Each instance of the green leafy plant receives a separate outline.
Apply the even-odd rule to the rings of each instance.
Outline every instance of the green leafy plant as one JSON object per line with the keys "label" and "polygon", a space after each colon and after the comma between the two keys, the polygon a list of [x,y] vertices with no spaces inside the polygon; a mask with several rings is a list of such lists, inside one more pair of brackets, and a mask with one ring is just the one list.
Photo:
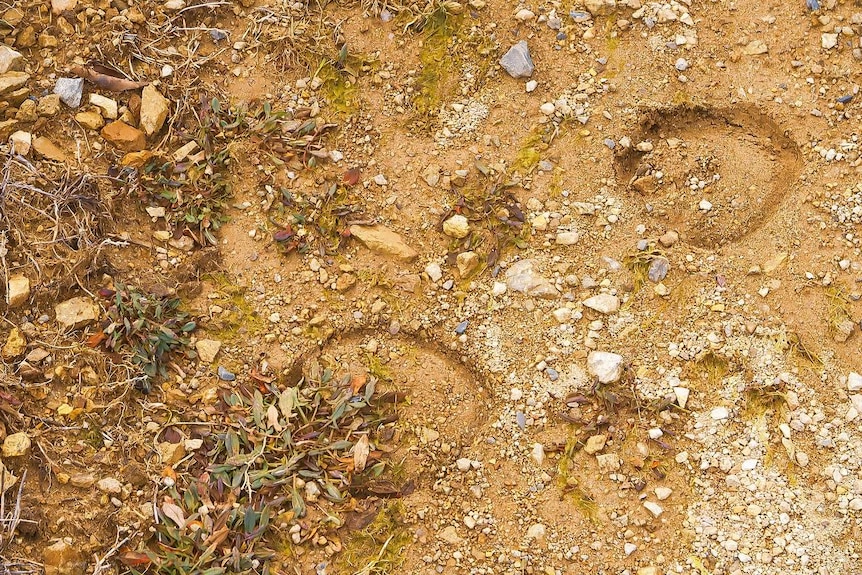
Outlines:
{"label": "green leafy plant", "polygon": [[153,379],[158,376],[165,377],[167,357],[171,352],[190,345],[188,336],[196,327],[196,323],[188,320],[188,315],[179,308],[181,301],[177,298],[162,297],[146,293],[116,281],[113,289],[100,290],[101,295],[112,302],[106,313],[107,317],[103,330],[90,337],[89,344],[93,347],[100,345],[113,352],[129,354],[131,363],[141,370],[138,387],[145,392],[149,392]]}

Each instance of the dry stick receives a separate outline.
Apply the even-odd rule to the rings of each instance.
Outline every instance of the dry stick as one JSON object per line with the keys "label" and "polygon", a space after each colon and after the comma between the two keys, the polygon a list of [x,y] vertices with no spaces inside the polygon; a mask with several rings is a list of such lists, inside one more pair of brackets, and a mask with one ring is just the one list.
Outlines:
{"label": "dry stick", "polygon": [[127,536],[122,540],[119,540],[119,531],[118,531],[114,545],[105,555],[100,558],[98,558],[93,571],[93,575],[100,575],[102,571],[108,568],[107,560],[115,554],[119,549],[123,545],[129,541],[131,537]]}

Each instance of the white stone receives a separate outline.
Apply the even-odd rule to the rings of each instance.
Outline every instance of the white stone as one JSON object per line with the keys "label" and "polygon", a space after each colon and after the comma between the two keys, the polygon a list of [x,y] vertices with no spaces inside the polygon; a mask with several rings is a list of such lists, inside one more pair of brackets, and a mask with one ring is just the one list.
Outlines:
{"label": "white stone", "polygon": [[443,232],[448,236],[459,239],[465,238],[470,233],[469,222],[466,217],[460,214],[455,214],[443,222]]}
{"label": "white stone", "polygon": [[543,445],[540,443],[534,443],[532,450],[531,455],[533,459],[539,466],[543,465],[545,458],[545,453]]}
{"label": "white stone", "polygon": [[112,99],[99,94],[91,93],[89,96],[89,100],[92,105],[98,107],[103,118],[114,120],[118,118],[118,105],[116,101]]}
{"label": "white stone", "polygon": [[578,232],[572,231],[565,232],[560,232],[556,234],[555,241],[556,245],[573,245],[577,243],[579,238]]}
{"label": "white stone", "polygon": [[745,471],[751,471],[756,468],[758,464],[758,460],[754,459],[745,459],[741,465],[741,469]]}
{"label": "white stone", "polygon": [[17,274],[9,277],[7,284],[6,299],[7,305],[11,308],[20,307],[28,301],[30,294],[30,281],[25,275]]}
{"label": "white stone", "polygon": [[584,306],[604,314],[609,314],[617,312],[619,309],[620,303],[618,297],[603,293],[590,297],[582,302]]}
{"label": "white stone", "polygon": [[22,54],[4,44],[0,44],[0,74],[4,74],[9,71],[19,71],[23,69],[25,61]]}
{"label": "white stone", "polygon": [[538,83],[536,80],[531,80],[527,82],[526,83],[525,88],[527,93],[530,93],[536,90]]}
{"label": "white stone", "polygon": [[669,498],[672,493],[672,489],[667,487],[662,486],[658,487],[654,490],[656,496],[658,500],[663,501]]}
{"label": "white stone", "polygon": [[431,281],[435,283],[442,279],[442,271],[440,266],[437,262],[432,262],[425,267],[425,271],[431,280]]}
{"label": "white stone", "polygon": [[597,378],[599,382],[604,384],[613,383],[619,380],[622,375],[623,360],[622,356],[614,353],[599,351],[593,351],[588,355],[587,362],[587,369],[589,373]]}
{"label": "white stone", "polygon": [[498,297],[503,295],[507,292],[507,287],[506,283],[502,282],[494,282],[492,289],[492,295]]}
{"label": "white stone", "polygon": [[663,508],[655,502],[648,501],[644,501],[643,506],[655,517],[659,517],[663,512]]}
{"label": "white stone", "polygon": [[689,398],[690,392],[688,388],[678,386],[673,388],[674,393],[678,404],[681,409],[685,409]]}
{"label": "white stone", "polygon": [[459,458],[456,462],[457,469],[460,471],[465,472],[469,471],[471,464],[471,460],[468,458]]}
{"label": "white stone", "polygon": [[535,540],[543,538],[545,535],[546,530],[544,525],[536,523],[530,526],[528,529],[526,536],[529,539]]}
{"label": "white stone", "polygon": [[698,208],[703,211],[706,212],[710,211],[713,207],[713,205],[708,200],[704,199],[702,199],[699,203]]}
{"label": "white stone", "polygon": [[97,488],[101,491],[110,494],[116,495],[122,493],[122,484],[117,479],[108,477],[102,479],[97,482]]}
{"label": "white stone", "polygon": [[636,545],[632,543],[626,542],[624,545],[624,551],[627,557],[633,553],[637,550],[637,546]]}
{"label": "white stone", "polygon": [[726,407],[720,406],[722,407],[717,407],[712,410],[710,414],[712,419],[718,421],[727,419],[729,416],[729,411]]}
{"label": "white stone", "polygon": [[555,111],[555,107],[554,103],[550,102],[546,102],[540,106],[540,110],[544,115],[548,116],[553,115]]}
{"label": "white stone", "polygon": [[9,139],[13,152],[22,156],[26,156],[29,154],[32,144],[32,135],[31,133],[19,130],[11,134]]}
{"label": "white stone", "polygon": [[822,33],[821,36],[821,44],[822,48],[827,50],[837,48],[839,41],[839,34],[831,33]]}
{"label": "white stone", "polygon": [[524,8],[520,10],[515,14],[515,19],[519,21],[524,22],[532,20],[535,18],[535,14],[529,9]]}
{"label": "white stone", "polygon": [[849,391],[853,392],[862,391],[862,375],[855,372],[851,372],[848,377],[847,382],[847,386]]}
{"label": "white stone", "polygon": [[643,152],[651,152],[654,148],[653,144],[649,141],[642,141],[637,144],[636,147],[637,150]]}

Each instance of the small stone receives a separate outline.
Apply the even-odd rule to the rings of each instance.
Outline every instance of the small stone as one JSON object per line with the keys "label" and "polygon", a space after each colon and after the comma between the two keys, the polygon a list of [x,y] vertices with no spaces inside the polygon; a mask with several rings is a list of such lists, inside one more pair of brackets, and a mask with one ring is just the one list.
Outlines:
{"label": "small stone", "polygon": [[530,81],[526,82],[525,89],[527,93],[531,93],[531,92],[535,91],[538,86],[538,82],[535,80],[528,80]]}
{"label": "small stone", "polygon": [[9,139],[13,153],[23,156],[27,156],[32,146],[32,135],[31,133],[19,130],[11,134]]}
{"label": "small stone", "polygon": [[97,480],[95,476],[89,473],[81,473],[70,476],[70,482],[74,486],[78,488],[86,489],[90,488],[95,484]]}
{"label": "small stone", "polygon": [[656,257],[651,261],[648,273],[648,279],[654,283],[658,283],[664,280],[669,270],[669,262],[667,258],[661,257]]}
{"label": "small stone", "polygon": [[607,473],[617,472],[621,468],[622,462],[618,454],[614,453],[609,453],[607,454],[601,454],[596,456],[597,463],[600,471]]}
{"label": "small stone", "polygon": [[718,421],[724,420],[729,418],[729,410],[725,407],[721,406],[713,409],[710,413],[711,419]]}
{"label": "small stone", "polygon": [[104,120],[101,114],[95,111],[83,111],[85,112],[80,112],[75,115],[75,120],[85,128],[92,130],[97,130],[104,126]]}
{"label": "small stone", "polygon": [[72,108],[78,108],[81,102],[83,92],[84,82],[84,78],[59,78],[56,82],[53,93],[59,96],[59,98],[63,103]]}
{"label": "small stone", "polygon": [[129,152],[134,151],[142,151],[146,146],[146,137],[144,133],[120,120],[117,120],[107,125],[100,131],[103,138],[121,150]]}
{"label": "small stone", "polygon": [[341,292],[345,292],[351,289],[355,285],[357,281],[357,277],[355,275],[348,273],[344,273],[339,275],[336,281],[335,287],[336,291]]}
{"label": "small stone", "polygon": [[603,293],[590,297],[582,302],[584,306],[604,314],[609,314],[617,312],[620,306],[619,297]]}
{"label": "small stone", "polygon": [[579,236],[578,232],[572,231],[566,232],[560,232],[556,234],[555,240],[555,244],[559,245],[563,245],[567,246],[576,244],[579,240]]}
{"label": "small stone", "polygon": [[436,283],[442,279],[442,270],[439,264],[434,262],[428,264],[425,268],[425,272],[429,277],[432,282]]}
{"label": "small stone", "polygon": [[513,78],[529,77],[533,74],[535,67],[530,54],[528,46],[526,41],[521,40],[510,48],[499,61],[504,70]]}
{"label": "small stone", "polygon": [[502,296],[506,293],[508,288],[506,283],[500,282],[495,282],[492,286],[492,295],[496,297]]}
{"label": "small stone", "polygon": [[540,443],[535,443],[532,448],[531,455],[533,459],[537,464],[537,465],[542,466],[545,460],[545,453],[543,445]]}
{"label": "small stone", "polygon": [[701,211],[707,212],[711,211],[713,207],[712,203],[705,199],[703,199],[699,202],[698,207]]}
{"label": "small stone", "polygon": [[98,481],[96,485],[99,490],[105,493],[113,495],[117,495],[122,493],[122,485],[120,481],[114,478],[110,477],[106,477]]}
{"label": "small stone", "polygon": [[649,141],[643,141],[636,144],[636,149],[641,152],[649,152],[654,149],[654,145]]}
{"label": "small stone", "polygon": [[822,48],[828,50],[833,49],[837,47],[839,42],[839,34],[829,33],[822,33],[821,36],[821,44]]}
{"label": "small stone", "polygon": [[795,455],[795,460],[799,466],[804,467],[808,465],[809,461],[809,457],[805,452],[797,451]]}
{"label": "small stone", "polygon": [[515,19],[522,22],[526,22],[535,19],[535,14],[529,9],[524,8],[520,10],[515,14]]}
{"label": "small stone", "polygon": [[587,360],[587,369],[589,373],[597,378],[603,384],[614,383],[619,380],[622,375],[623,360],[622,356],[614,353],[599,351],[594,351],[589,353]]}
{"label": "small stone", "polygon": [[673,391],[675,395],[677,403],[681,409],[685,409],[690,393],[690,389],[683,387],[674,387]]}
{"label": "small stone", "polygon": [[352,225],[349,229],[351,235],[355,237],[365,245],[369,250],[406,260],[412,260],[416,258],[418,254],[414,249],[407,245],[399,234],[381,225],[368,226],[360,225]]}
{"label": "small stone", "polygon": [[374,176],[373,181],[376,185],[380,186],[384,186],[388,185],[388,181],[384,174],[378,174]]}
{"label": "small stone", "polygon": [[459,458],[456,462],[456,466],[458,470],[462,472],[466,472],[470,470],[472,461],[468,458]]}
{"label": "small stone", "polygon": [[663,512],[663,508],[655,502],[648,501],[644,501],[643,506],[656,518],[660,516]]}
{"label": "small stone", "polygon": [[479,256],[475,252],[469,251],[460,253],[456,258],[456,263],[459,275],[462,278],[466,277],[478,267],[480,262]]}
{"label": "small stone", "polygon": [[517,262],[509,267],[506,271],[506,284],[508,289],[530,296],[545,299],[555,299],[559,296],[559,292],[553,284],[534,270],[536,263],[533,259],[525,259]]}
{"label": "small stone", "polygon": [[57,146],[46,137],[41,136],[33,140],[32,148],[37,155],[56,162],[66,162],[67,158],[65,153]]}
{"label": "small stone", "polygon": [[61,540],[45,548],[42,553],[42,562],[44,566],[45,575],[83,575],[86,564],[86,560],[82,557],[76,546],[70,544]]}
{"label": "small stone", "polygon": [[20,274],[16,274],[9,277],[7,284],[6,297],[6,301],[9,308],[16,308],[22,306],[28,301],[30,294],[30,280],[25,276]]}
{"label": "small stone", "polygon": [[19,432],[7,436],[4,440],[2,446],[2,451],[3,457],[19,457],[27,455],[29,453],[31,446],[31,440],[27,434],[23,432]]}
{"label": "small stone", "polygon": [[0,74],[4,74],[10,71],[19,71],[23,69],[25,62],[22,54],[4,44],[0,44]]}
{"label": "small stone", "polygon": [[584,6],[592,16],[607,16],[611,14],[616,7],[616,0],[585,0]]}
{"label": "small stone", "polygon": [[4,73],[0,74],[0,96],[5,95],[18,89],[25,85],[30,78],[29,74],[19,71],[9,71]]}
{"label": "small stone", "polygon": [[217,374],[219,378],[223,381],[233,381],[236,379],[236,375],[224,367],[219,365],[217,369]]}
{"label": "small stone", "polygon": [[118,116],[118,105],[116,101],[112,99],[99,94],[91,93],[89,97],[90,104],[98,108],[102,116],[107,119],[116,120]]}
{"label": "small stone", "polygon": [[643,567],[638,569],[635,575],[661,575],[658,567],[650,566],[646,566],[648,567]]}
{"label": "small stone", "polygon": [[532,540],[538,540],[544,538],[546,531],[545,526],[537,523],[530,526],[527,531],[526,538]]}
{"label": "small stone", "polygon": [[675,69],[681,72],[688,70],[689,65],[688,61],[684,58],[679,58],[675,63]]}
{"label": "small stone", "polygon": [[657,487],[654,491],[656,496],[659,501],[663,501],[669,498],[672,493],[672,489],[667,487]]}
{"label": "small stone", "polygon": [[764,41],[760,40],[753,40],[746,45],[743,49],[743,53],[747,55],[762,55],[768,53],[768,47]]}
{"label": "small stone", "polygon": [[637,549],[637,545],[627,542],[624,545],[624,553],[628,556],[635,552]]}
{"label": "small stone", "polygon": [[84,297],[76,297],[56,305],[55,311],[57,322],[65,329],[76,329],[84,326],[97,320],[100,314],[100,310],[91,299]]}
{"label": "small stone", "polygon": [[222,342],[218,340],[203,339],[197,341],[195,344],[195,348],[198,354],[200,361],[206,364],[212,364],[221,348]]}
{"label": "small stone", "polygon": [[553,102],[546,102],[541,105],[540,108],[541,113],[547,116],[550,116],[554,114],[556,108]]}
{"label": "small stone", "polygon": [[475,528],[476,524],[476,520],[472,517],[468,515],[464,517],[463,521],[466,527],[471,530]]}
{"label": "small stone", "polygon": [[598,434],[589,437],[587,440],[583,449],[586,454],[593,455],[601,451],[605,447],[608,437],[606,434]]}
{"label": "small stone", "polygon": [[458,537],[457,530],[454,526],[447,526],[438,533],[438,538],[447,543],[451,545],[457,545],[462,542],[462,538]]}
{"label": "small stone", "polygon": [[77,4],[77,0],[51,0],[52,11],[54,15],[58,15],[65,11],[69,11],[74,10]]}
{"label": "small stone", "polygon": [[459,214],[455,214],[443,222],[443,232],[448,236],[459,239],[465,238],[470,233],[469,222],[465,216]]}
{"label": "small stone", "polygon": [[170,111],[170,103],[153,85],[148,85],[143,88],[141,99],[140,118],[140,127],[148,137],[159,132],[163,126]]}
{"label": "small stone", "polygon": [[668,231],[659,238],[659,242],[661,243],[663,247],[669,248],[678,242],[679,236],[677,232],[670,230],[672,231]]}
{"label": "small stone", "polygon": [[23,123],[30,123],[34,122],[38,119],[37,104],[33,99],[25,99],[20,105],[15,117],[16,120]]}
{"label": "small stone", "polygon": [[26,350],[27,342],[23,332],[18,328],[16,327],[11,329],[9,334],[5,343],[0,351],[0,356],[7,361],[11,361],[23,355]]}
{"label": "small stone", "polygon": [[50,94],[40,98],[37,105],[37,112],[40,117],[51,117],[57,115],[60,111],[60,96],[57,94]]}
{"label": "small stone", "polygon": [[855,392],[862,391],[862,375],[855,372],[851,372],[847,379],[847,385],[848,391]]}
{"label": "small stone", "polygon": [[183,442],[178,443],[164,442],[160,442],[156,447],[156,449],[159,454],[160,460],[163,465],[168,465],[172,466],[179,462],[186,454],[185,446]]}

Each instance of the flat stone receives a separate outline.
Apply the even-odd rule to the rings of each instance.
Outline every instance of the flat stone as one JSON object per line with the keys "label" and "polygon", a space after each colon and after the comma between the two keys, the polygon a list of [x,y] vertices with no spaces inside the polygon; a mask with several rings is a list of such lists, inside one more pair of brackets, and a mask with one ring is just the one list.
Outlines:
{"label": "flat stone", "polygon": [[27,156],[29,153],[32,146],[32,133],[19,130],[10,135],[9,139],[13,152],[22,156]]}
{"label": "flat stone", "polygon": [[678,242],[679,236],[677,232],[672,230],[668,231],[659,238],[661,245],[667,248],[671,247]]}
{"label": "flat stone", "polygon": [[2,475],[3,481],[3,488],[7,491],[17,483],[18,477],[9,471],[5,466],[1,460],[0,463],[0,475]]}
{"label": "flat stone", "polygon": [[401,235],[382,225],[367,226],[363,225],[352,225],[349,229],[351,235],[355,237],[372,251],[392,256],[405,260],[412,260],[416,258],[418,254],[415,250],[405,243]]}
{"label": "flat stone", "polygon": [[537,523],[530,526],[527,531],[526,536],[528,539],[535,540],[543,539],[546,533],[546,527],[542,524]]}
{"label": "flat stone", "polygon": [[112,120],[116,120],[118,117],[118,103],[112,99],[99,94],[91,93],[89,97],[90,104],[98,108],[102,117]]}
{"label": "flat stone", "polygon": [[122,121],[118,120],[107,125],[100,131],[103,138],[121,150],[129,152],[143,150],[146,146],[146,137],[143,132],[129,125]]}
{"label": "flat stone", "polygon": [[579,240],[579,236],[578,232],[572,231],[568,231],[566,232],[560,232],[556,234],[555,239],[555,244],[568,246],[576,244]]}
{"label": "flat stone", "polygon": [[601,454],[596,456],[597,463],[600,471],[607,473],[618,471],[621,467],[622,462],[618,454],[614,453],[609,453],[607,454]]}
{"label": "flat stone", "polygon": [[608,294],[598,294],[583,301],[584,306],[604,314],[609,314],[617,312],[619,309],[620,303],[618,297]]}
{"label": "flat stone", "polygon": [[534,443],[531,453],[531,455],[536,464],[540,466],[544,463],[546,457],[544,448],[541,443]]}
{"label": "flat stone", "polygon": [[677,403],[681,409],[685,409],[689,398],[690,392],[688,388],[678,386],[673,388]]}
{"label": "flat stone", "polygon": [[184,443],[161,442],[155,447],[160,457],[161,463],[165,465],[174,465],[180,461],[186,454]]}
{"label": "flat stone", "polygon": [[0,96],[1,96],[14,91],[25,85],[30,78],[29,74],[19,71],[9,71],[0,75]]}
{"label": "flat stone", "polygon": [[451,545],[456,545],[460,544],[462,540],[457,533],[457,529],[453,526],[447,526],[438,533],[438,538],[443,541]]}
{"label": "flat stone", "polygon": [[822,48],[827,50],[837,48],[839,41],[839,34],[833,33],[822,33],[821,36],[821,44]]}
{"label": "flat stone", "polygon": [[43,550],[42,559],[45,575],[83,575],[86,562],[80,553],[77,547],[62,540],[54,543]]}
{"label": "flat stone", "polygon": [[37,105],[37,115],[44,117],[51,117],[57,115],[60,111],[60,96],[57,94],[50,94],[40,98]]}
{"label": "flat stone", "polygon": [[768,53],[768,46],[764,41],[760,40],[751,40],[743,49],[743,53],[747,55],[762,55]]}
{"label": "flat stone", "polygon": [[12,133],[16,132],[19,126],[19,121],[15,119],[6,120],[0,121],[0,140],[4,140],[10,137]]}
{"label": "flat stone", "polygon": [[7,284],[6,299],[7,305],[11,308],[19,307],[25,304],[29,298],[30,294],[30,281],[25,275],[17,274],[9,277]]}
{"label": "flat stone", "polygon": [[559,296],[559,292],[554,285],[535,270],[536,262],[531,259],[525,259],[512,264],[506,271],[506,282],[508,289],[530,296],[545,299],[555,299]]}
{"label": "flat stone", "polygon": [[170,103],[153,85],[148,85],[143,88],[141,100],[140,119],[140,126],[148,137],[161,130],[170,111]]}
{"label": "flat stone", "polygon": [[469,251],[460,253],[456,258],[456,264],[460,277],[463,278],[467,276],[477,268],[480,262],[479,256],[475,252]]}
{"label": "flat stone", "polygon": [[32,148],[36,154],[49,160],[66,163],[67,159],[65,152],[44,136],[40,136],[33,140]]}
{"label": "flat stone", "polygon": [[616,7],[616,0],[585,0],[584,7],[594,16],[606,16],[611,14]]}
{"label": "flat stone", "polygon": [[659,517],[663,512],[663,508],[655,502],[648,501],[644,501],[643,506],[655,517]]}
{"label": "flat stone", "polygon": [[80,106],[83,92],[84,82],[84,78],[59,78],[56,83],[53,91],[63,103],[72,108],[76,108]]}
{"label": "flat stone", "polygon": [[56,319],[61,326],[66,329],[76,329],[84,326],[97,320],[100,314],[100,310],[92,300],[86,297],[76,297],[56,305],[55,308]]}
{"label": "flat stone", "polygon": [[713,420],[719,421],[724,420],[729,418],[729,410],[725,407],[721,406],[715,408],[711,410],[710,415]]}
{"label": "flat stone", "polygon": [[29,452],[32,444],[31,440],[27,434],[23,432],[8,435],[3,442],[2,449],[3,457],[17,457],[26,456]]}
{"label": "flat stone", "polygon": [[671,488],[666,487],[662,487],[664,486],[655,488],[654,492],[658,500],[663,501],[669,498],[672,493],[673,492]]}
{"label": "flat stone", "polygon": [[23,55],[15,50],[4,44],[0,44],[0,74],[4,74],[10,71],[19,71],[23,69],[25,62]]}
{"label": "flat stone", "polygon": [[117,495],[122,493],[122,485],[120,481],[116,479],[111,477],[107,477],[102,479],[98,481],[96,485],[99,490],[103,492],[108,494]]}
{"label": "flat stone", "polygon": [[425,268],[425,272],[429,277],[432,282],[437,283],[442,277],[442,270],[439,264],[434,262],[428,264]]}
{"label": "flat stone", "polygon": [[469,222],[465,216],[459,214],[455,214],[443,222],[443,232],[448,236],[459,239],[465,238],[470,232]]}
{"label": "flat stone", "polygon": [[614,353],[599,351],[593,351],[588,355],[587,362],[587,369],[589,373],[597,378],[599,382],[605,384],[614,383],[619,380],[622,375],[623,360],[622,356]]}
{"label": "flat stone", "polygon": [[77,0],[51,0],[52,12],[56,15],[58,15],[65,11],[69,11],[74,10],[77,5]]}
{"label": "flat stone", "polygon": [[862,391],[862,375],[856,372],[852,372],[848,375],[847,384],[848,391],[855,392]]}
{"label": "flat stone", "polygon": [[593,455],[601,451],[605,447],[608,437],[606,434],[598,434],[589,437],[587,440],[583,449],[588,455]]}
{"label": "flat stone", "polygon": [[199,358],[201,362],[209,364],[213,362],[221,348],[222,342],[218,340],[204,339],[196,341],[195,346]]}
{"label": "flat stone", "polygon": [[523,40],[521,40],[510,48],[499,61],[504,70],[513,78],[522,78],[529,77],[533,74],[535,67],[531,57],[527,42]]}
{"label": "flat stone", "polygon": [[90,473],[78,473],[71,476],[69,482],[74,486],[78,488],[87,489],[91,488],[95,484],[97,480],[95,476]]}
{"label": "flat stone", "polygon": [[668,259],[663,257],[656,257],[651,262],[648,271],[648,279],[654,283],[658,283],[664,280],[668,273],[670,264]]}
{"label": "flat stone", "polygon": [[98,130],[104,126],[104,120],[102,116],[99,112],[91,110],[80,112],[75,115],[75,120],[83,127],[90,130]]}

